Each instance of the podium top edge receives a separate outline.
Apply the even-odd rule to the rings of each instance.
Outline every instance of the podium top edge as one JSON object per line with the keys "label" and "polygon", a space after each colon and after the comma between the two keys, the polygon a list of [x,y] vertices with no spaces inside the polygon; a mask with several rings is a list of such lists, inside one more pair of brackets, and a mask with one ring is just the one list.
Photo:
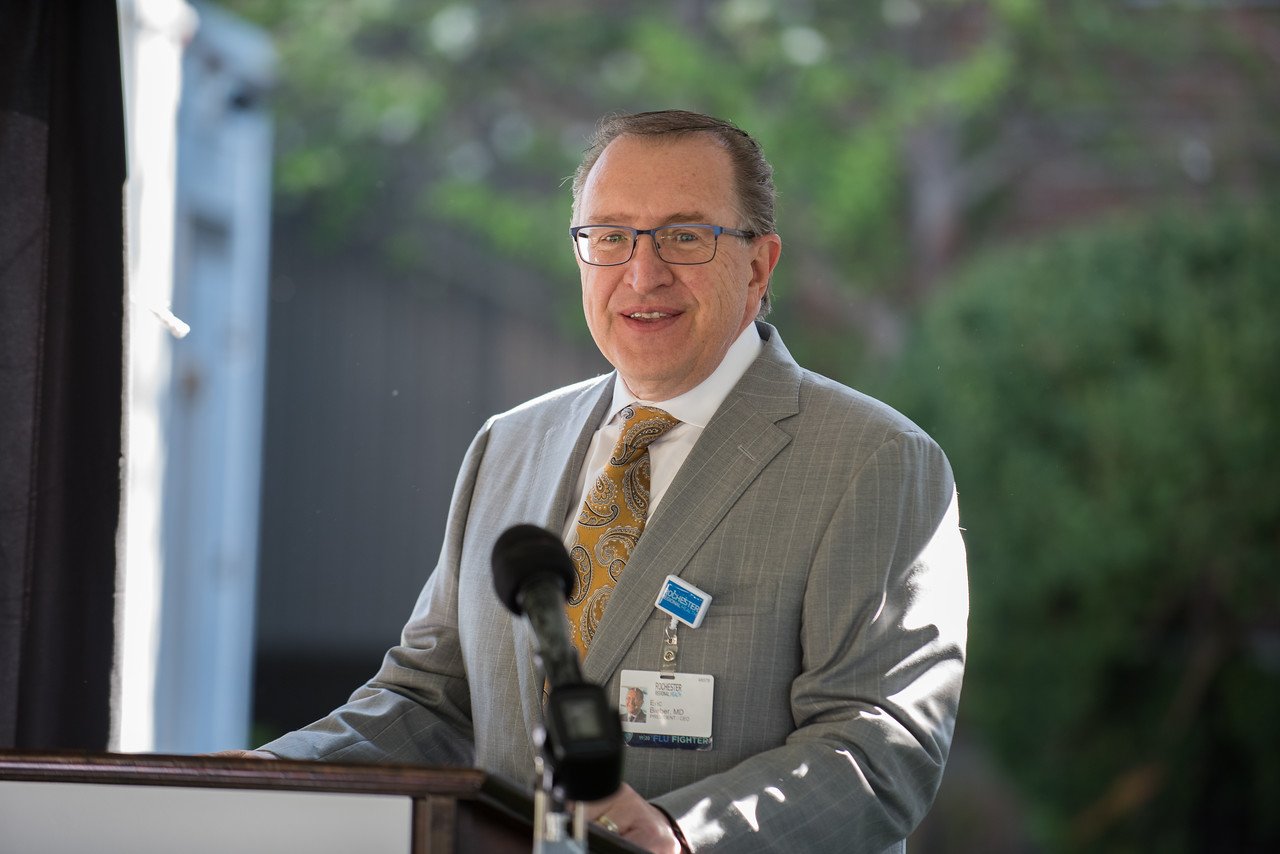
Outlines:
{"label": "podium top edge", "polygon": [[0,780],[96,783],[124,785],[150,785],[279,789],[397,795],[412,797],[437,795],[465,799],[478,797],[487,789],[488,773],[474,768],[390,765],[344,764],[289,760],[263,760],[210,756],[68,752],[20,752],[0,750]]}

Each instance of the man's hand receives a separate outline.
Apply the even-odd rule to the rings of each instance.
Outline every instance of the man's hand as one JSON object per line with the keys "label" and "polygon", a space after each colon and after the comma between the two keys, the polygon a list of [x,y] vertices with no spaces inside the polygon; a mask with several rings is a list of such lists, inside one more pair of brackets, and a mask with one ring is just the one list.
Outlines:
{"label": "man's hand", "polygon": [[274,760],[280,757],[268,751],[258,750],[250,750],[234,749],[232,750],[226,750],[205,754],[207,756],[223,758],[260,759]]}
{"label": "man's hand", "polygon": [[617,793],[608,798],[587,804],[587,819],[593,822],[605,817],[618,827],[616,832],[629,841],[657,854],[680,854],[681,846],[663,812],[645,800],[630,786],[624,783]]}

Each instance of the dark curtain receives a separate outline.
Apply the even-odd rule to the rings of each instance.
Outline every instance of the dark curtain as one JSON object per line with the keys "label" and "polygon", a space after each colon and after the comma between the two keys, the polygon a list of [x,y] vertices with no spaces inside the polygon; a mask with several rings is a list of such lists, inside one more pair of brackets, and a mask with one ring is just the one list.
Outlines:
{"label": "dark curtain", "polygon": [[0,747],[105,749],[109,735],[116,565],[115,539],[120,502],[124,263],[123,235],[124,125],[116,6],[108,0],[3,0],[0,4]]}

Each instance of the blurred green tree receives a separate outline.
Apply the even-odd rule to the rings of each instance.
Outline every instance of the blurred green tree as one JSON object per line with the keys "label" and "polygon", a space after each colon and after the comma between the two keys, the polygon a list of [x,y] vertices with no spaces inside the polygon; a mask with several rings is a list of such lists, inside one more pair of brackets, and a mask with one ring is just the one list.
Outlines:
{"label": "blurred green tree", "polygon": [[728,116],[760,138],[777,167],[785,257],[777,277],[780,316],[806,332],[789,338],[805,362],[838,378],[853,379],[867,356],[893,356],[900,346],[903,323],[967,254],[1011,237],[1048,230],[1117,206],[1151,203],[1276,177],[1276,137],[1260,119],[1280,96],[1280,77],[1266,59],[1265,40],[1277,24],[1247,10],[1196,9],[1177,4],[1100,4],[1093,0],[888,0],[867,4],[832,0],[687,0],[647,3],[362,0],[322,5],[302,0],[227,0],[226,5],[270,29],[280,52],[278,204],[281,214],[317,236],[313,248],[369,252],[371,264],[428,276],[453,241],[470,240],[555,282],[569,318],[577,314],[564,186],[596,118],[609,111],[682,107]]}
{"label": "blurred green tree", "polygon": [[1280,335],[1280,206],[1174,211],[1122,220],[983,259],[929,307],[903,367],[885,396],[907,409],[947,448],[957,472],[970,555],[973,627],[963,715],[997,752],[1034,807],[1036,831],[1053,851],[1274,851],[1280,843],[1280,773],[1273,729],[1280,712],[1280,461],[1275,447],[1280,425]]}

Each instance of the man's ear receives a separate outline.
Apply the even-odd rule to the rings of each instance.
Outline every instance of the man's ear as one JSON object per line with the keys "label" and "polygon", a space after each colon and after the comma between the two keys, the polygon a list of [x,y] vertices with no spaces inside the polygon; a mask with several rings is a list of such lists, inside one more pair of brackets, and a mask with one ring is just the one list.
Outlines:
{"label": "man's ear", "polygon": [[757,296],[762,299],[767,289],[774,270],[779,262],[782,249],[781,237],[774,233],[760,236],[753,239],[753,253],[750,261],[752,272],[751,287],[758,292]]}

